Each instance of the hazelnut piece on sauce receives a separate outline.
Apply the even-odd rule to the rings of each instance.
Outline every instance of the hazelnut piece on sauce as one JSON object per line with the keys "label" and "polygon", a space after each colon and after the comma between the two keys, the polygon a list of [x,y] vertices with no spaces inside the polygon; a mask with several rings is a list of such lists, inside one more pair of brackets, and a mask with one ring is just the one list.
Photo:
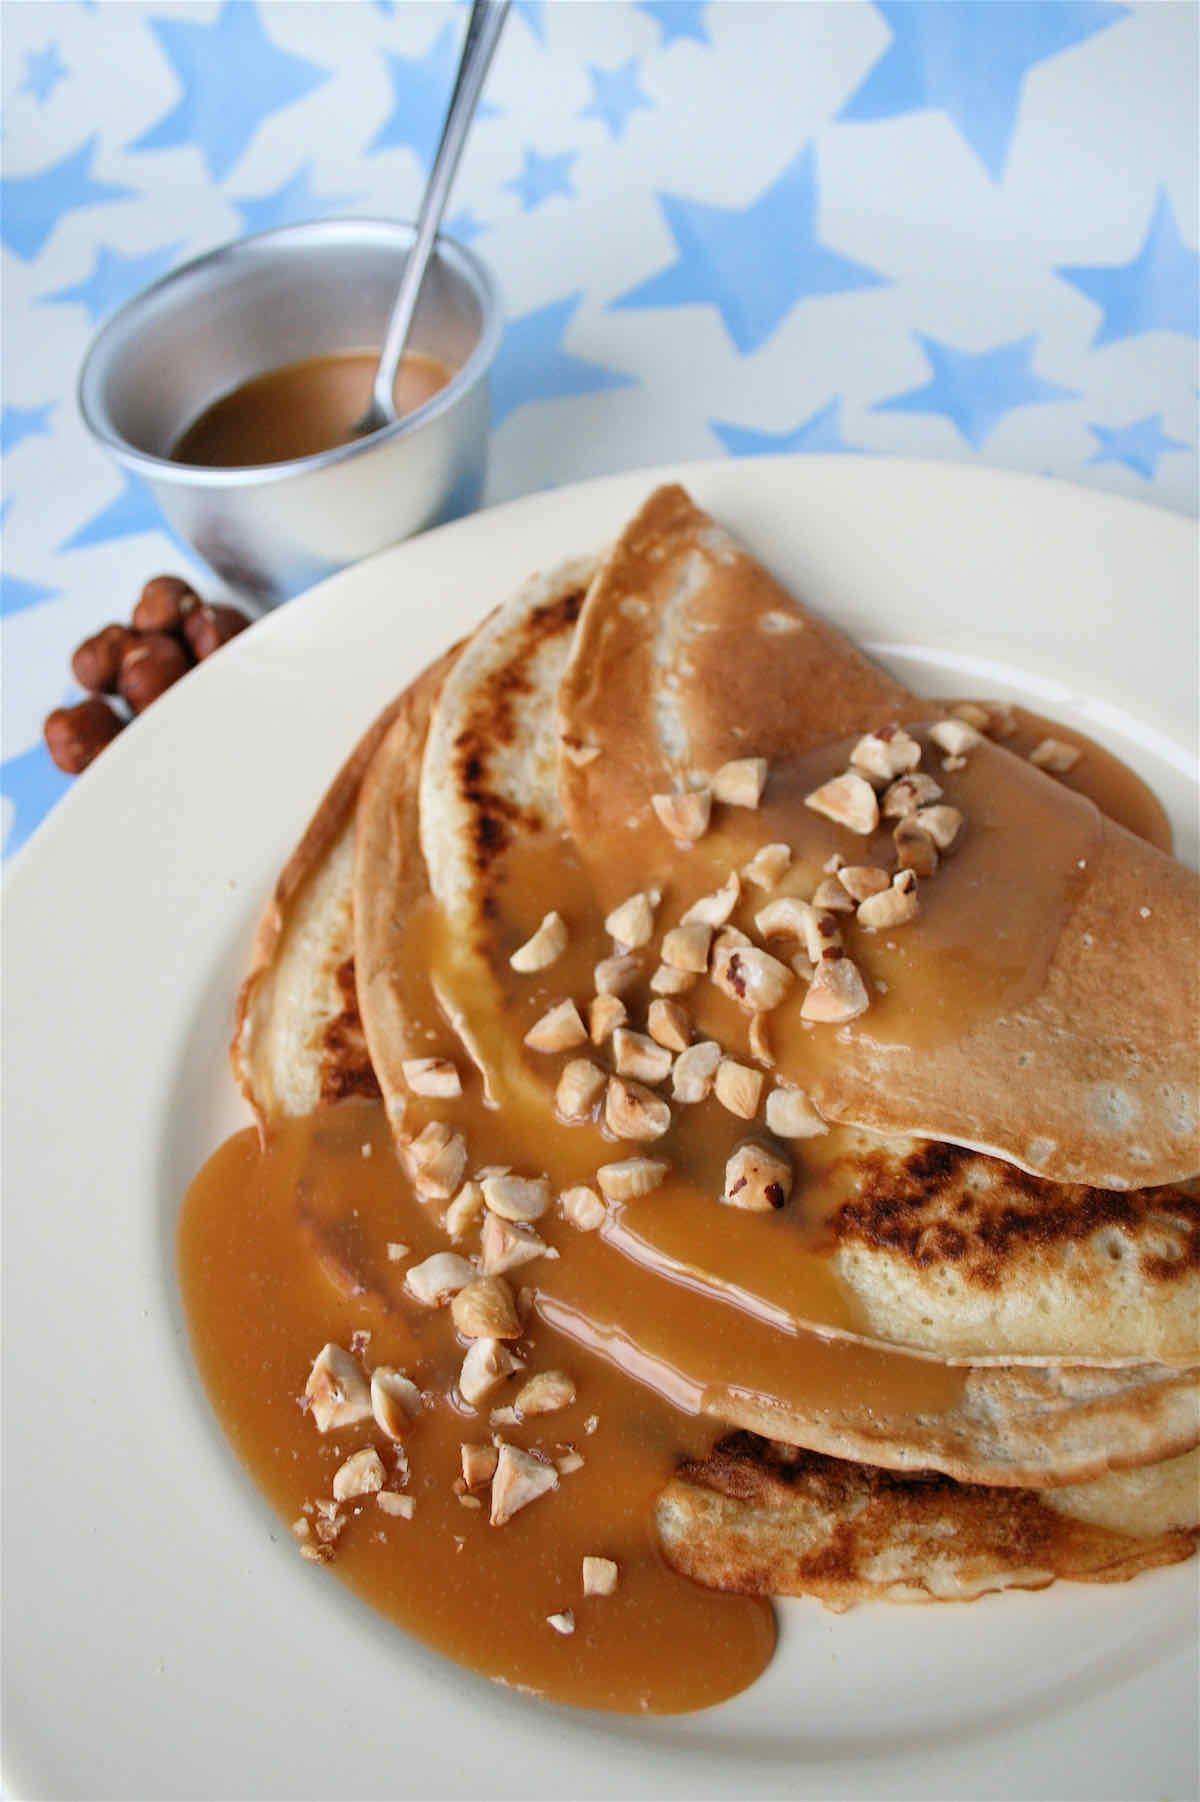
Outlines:
{"label": "hazelnut piece on sauce", "polygon": [[116,693],[117,680],[122,656],[135,637],[128,628],[117,623],[110,623],[82,642],[73,653],[70,667],[74,677],[81,687],[93,693]]}
{"label": "hazelnut piece on sauce", "polygon": [[250,625],[249,619],[237,609],[227,605],[200,602],[187,613],[183,623],[184,634],[196,660],[204,660]]}
{"label": "hazelnut piece on sauce", "polygon": [[117,679],[118,691],[133,713],[139,714],[192,668],[188,654],[175,638],[165,633],[149,633],[131,641],[122,654]]}
{"label": "hazelnut piece on sauce", "polygon": [[191,610],[200,603],[200,597],[186,580],[176,576],[163,574],[150,578],[145,584],[133,612],[132,621],[134,629],[140,632],[162,631],[175,632],[182,630],[186,619]]}
{"label": "hazelnut piece on sauce", "polygon": [[763,1212],[775,1211],[785,1205],[792,1188],[793,1172],[790,1160],[768,1147],[749,1141],[737,1147],[726,1162],[725,1187],[721,1199],[724,1203],[750,1211]]}
{"label": "hazelnut piece on sauce", "polygon": [[122,729],[124,723],[107,702],[95,695],[73,706],[54,709],[46,718],[43,729],[46,746],[55,765],[67,775],[80,774]]}

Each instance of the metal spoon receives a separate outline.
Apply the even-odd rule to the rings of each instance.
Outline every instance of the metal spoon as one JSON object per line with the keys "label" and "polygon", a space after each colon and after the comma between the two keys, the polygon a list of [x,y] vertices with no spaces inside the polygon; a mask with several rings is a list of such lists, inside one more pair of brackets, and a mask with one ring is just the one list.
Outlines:
{"label": "metal spoon", "polygon": [[438,148],[420,208],[413,245],[406,262],[389,319],[367,410],[350,429],[350,437],[372,433],[397,420],[394,386],[428,264],[485,79],[508,12],[509,0],[474,0],[454,86]]}

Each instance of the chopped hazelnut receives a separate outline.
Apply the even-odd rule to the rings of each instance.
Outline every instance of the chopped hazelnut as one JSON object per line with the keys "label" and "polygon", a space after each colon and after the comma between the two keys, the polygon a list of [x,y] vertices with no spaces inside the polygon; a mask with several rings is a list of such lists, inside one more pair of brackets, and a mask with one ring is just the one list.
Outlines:
{"label": "chopped hazelnut", "polygon": [[869,1005],[869,997],[858,968],[849,957],[842,956],[822,957],[815,967],[814,974],[800,1011],[802,1018],[823,1023],[841,1023],[864,1013]]}
{"label": "chopped hazelnut", "polygon": [[1010,705],[1002,703],[992,703],[991,714],[988,730],[990,736],[1001,739],[1009,737],[1017,732],[1019,723],[1015,711]]}
{"label": "chopped hazelnut", "polygon": [[725,1203],[748,1211],[767,1212],[781,1208],[790,1195],[793,1179],[791,1162],[782,1153],[748,1140],[734,1150],[726,1164],[725,1185],[721,1200]]}
{"label": "chopped hazelnut", "polygon": [[452,1061],[444,1058],[417,1058],[404,1060],[401,1065],[404,1080],[413,1093],[433,1098],[454,1098],[462,1095],[462,1085],[458,1070]]}
{"label": "chopped hazelnut", "polygon": [[713,1085],[716,1098],[727,1110],[744,1119],[752,1119],[757,1111],[763,1083],[762,1072],[724,1056],[717,1067]]}
{"label": "chopped hazelnut", "polygon": [[673,1095],[675,1100],[687,1104],[695,1104],[705,1100],[711,1091],[716,1071],[722,1057],[721,1046],[712,1041],[702,1040],[688,1047],[676,1057],[673,1072]]}
{"label": "chopped hazelnut", "polygon": [[794,976],[790,968],[765,951],[753,946],[745,947],[735,946],[714,955],[711,975],[714,984],[749,1012],[766,1012],[779,1005],[793,984]]}
{"label": "chopped hazelnut", "polygon": [[649,1035],[660,1046],[671,1052],[685,1050],[691,1039],[691,1020],[685,1009],[677,1003],[667,999],[658,998],[650,1003],[647,1019]]}
{"label": "chopped hazelnut", "polygon": [[881,802],[881,811],[884,817],[899,818],[916,812],[919,807],[940,799],[943,791],[940,785],[925,772],[915,771],[895,781],[884,793]]}
{"label": "chopped hazelnut", "polygon": [[524,1043],[532,1049],[544,1053],[558,1052],[586,1043],[588,1034],[575,1002],[568,999],[560,1002],[546,1012],[524,1036]]}
{"label": "chopped hazelnut", "polygon": [[742,875],[751,883],[766,890],[774,889],[791,864],[791,847],[784,843],[771,843],[760,847],[743,868]]}
{"label": "chopped hazelnut", "polygon": [[582,1587],[585,1596],[609,1596],[615,1593],[618,1584],[619,1568],[616,1562],[606,1557],[585,1554],[582,1560]]}
{"label": "chopped hazelnut", "polygon": [[605,929],[615,941],[629,949],[636,949],[648,943],[653,931],[654,911],[660,896],[642,891],[631,896],[608,914],[605,921]]}
{"label": "chopped hazelnut", "polygon": [[568,1636],[574,1633],[575,1629],[573,1610],[567,1609],[546,1616],[547,1622],[559,1635]]}
{"label": "chopped hazelnut", "polygon": [[894,829],[893,838],[900,867],[922,877],[929,877],[936,873],[940,861],[937,848],[932,838],[918,822],[918,814],[914,813],[902,818]]}
{"label": "chopped hazelnut", "polygon": [[991,722],[991,715],[989,709],[981,704],[972,702],[964,702],[954,706],[951,711],[953,716],[963,720],[982,733],[988,732]]}
{"label": "chopped hazelnut", "polygon": [[594,986],[598,996],[622,996],[636,983],[641,967],[640,959],[627,953],[613,955],[595,964],[593,975]]}
{"label": "chopped hazelnut", "polygon": [[[813,909],[811,905],[797,897],[788,896],[778,898],[766,904],[755,916],[755,928],[765,940],[781,936],[793,936],[806,941],[810,932]],[[848,899],[841,890],[844,901]]]}
{"label": "chopped hazelnut", "polygon": [[463,1401],[474,1408],[503,1381],[521,1367],[520,1362],[497,1337],[480,1337],[473,1340],[465,1355],[458,1380],[458,1388]]}
{"label": "chopped hazelnut", "polygon": [[652,1084],[660,1082],[669,1074],[672,1062],[672,1052],[647,1035],[620,1026],[613,1034],[613,1059],[618,1074],[635,1078],[639,1081]]}
{"label": "chopped hazelnut", "polygon": [[530,1453],[505,1442],[498,1447],[497,1465],[492,1480],[490,1521],[493,1526],[504,1524],[521,1509],[558,1485],[558,1474],[553,1465],[543,1462]]}
{"label": "chopped hazelnut", "polygon": [[791,1139],[818,1136],[829,1132],[828,1124],[819,1113],[807,1094],[802,1090],[778,1084],[767,1096],[765,1113],[768,1129],[780,1138]]}
{"label": "chopped hazelnut", "polygon": [[858,921],[863,927],[874,930],[906,924],[915,918],[919,910],[916,875],[906,868],[898,873],[892,885],[886,891],[869,897],[860,904],[857,913]]}
{"label": "chopped hazelnut", "polygon": [[484,1222],[481,1237],[481,1267],[484,1275],[498,1275],[532,1261],[546,1254],[549,1248],[533,1227],[505,1220],[497,1214],[489,1212]]}
{"label": "chopped hazelnut", "polygon": [[304,1394],[318,1431],[324,1433],[371,1418],[371,1399],[367,1382],[358,1364],[342,1347],[329,1342],[324,1346],[311,1367]]}
{"label": "chopped hazelnut", "polygon": [[547,1177],[523,1178],[508,1171],[484,1177],[482,1184],[486,1204],[491,1211],[510,1221],[529,1222],[539,1219],[547,1210],[551,1201],[551,1187]]}
{"label": "chopped hazelnut", "polygon": [[556,1412],[572,1405],[576,1398],[575,1384],[562,1371],[552,1370],[535,1375],[524,1384],[514,1399],[514,1405],[519,1415],[525,1417]]}
{"label": "chopped hazelnut", "polygon": [[845,866],[838,873],[837,880],[854,902],[860,902],[885,890],[890,885],[890,878],[887,872],[878,866],[866,865],[862,866]]}
{"label": "chopped hazelnut", "polygon": [[440,1308],[475,1277],[474,1267],[465,1259],[453,1252],[438,1252],[410,1268],[406,1274],[406,1285],[412,1295],[424,1305],[433,1308]]}
{"label": "chopped hazelnut", "polygon": [[835,913],[850,913],[854,911],[854,903],[848,891],[838,879],[841,873],[839,869],[838,877],[825,877],[818,885],[812,897],[812,906],[817,909]]}
{"label": "chopped hazelnut", "polygon": [[371,1446],[353,1452],[335,1471],[332,1483],[333,1498],[339,1502],[381,1491],[386,1473],[377,1451]]}
{"label": "chopped hazelnut", "polygon": [[770,1045],[768,1031],[768,1015],[764,1013],[755,1013],[751,1018],[748,1030],[748,1042],[751,1055],[760,1063],[770,1066],[774,1064],[774,1059]]}
{"label": "chopped hazelnut", "polygon": [[415,1500],[413,1496],[380,1489],[376,1496],[376,1504],[387,1515],[411,1520],[415,1511]]}
{"label": "chopped hazelnut", "polygon": [[606,1212],[604,1204],[594,1190],[587,1185],[575,1185],[563,1191],[559,1198],[559,1204],[564,1217],[580,1231],[593,1231],[603,1223]]}
{"label": "chopped hazelnut", "polygon": [[611,1201],[622,1202],[640,1198],[659,1186],[671,1168],[667,1161],[638,1156],[601,1166],[597,1172],[597,1180],[604,1196]]}
{"label": "chopped hazelnut", "polygon": [[561,749],[565,757],[576,767],[585,767],[601,755],[601,747],[564,735],[560,740]]}
{"label": "chopped hazelnut", "polygon": [[921,806],[912,818],[912,823],[929,836],[942,852],[949,851],[956,843],[964,822],[962,813],[956,808],[946,805]]}
{"label": "chopped hazelnut", "polygon": [[503,1277],[488,1275],[476,1277],[457,1292],[450,1306],[455,1329],[464,1337],[471,1339],[514,1339],[520,1336],[522,1329],[512,1290]]}
{"label": "chopped hazelnut", "polygon": [[551,911],[544,916],[537,930],[509,959],[511,967],[519,973],[532,973],[548,967],[558,959],[566,948],[568,937],[566,925],[557,911]]}
{"label": "chopped hazelnut", "polygon": [[1028,755],[1028,762],[1052,774],[1064,774],[1069,772],[1080,759],[1081,753],[1078,748],[1064,743],[1047,736]]}
{"label": "chopped hazelnut", "polygon": [[370,1392],[372,1411],[376,1423],[389,1438],[396,1441],[402,1440],[412,1428],[421,1408],[421,1391],[402,1371],[380,1365],[372,1372]]}
{"label": "chopped hazelnut", "polygon": [[725,804],[754,809],[759,805],[767,777],[768,767],[766,759],[759,756],[728,761],[718,769],[712,779],[712,790],[715,798]]}
{"label": "chopped hazelnut", "polygon": [[745,948],[751,946],[753,942],[751,938],[737,927],[727,924],[718,931],[713,941],[713,953],[721,953],[731,948]]}
{"label": "chopped hazelnut", "polygon": [[697,980],[697,973],[677,969],[668,964],[660,963],[650,979],[650,990],[656,995],[674,996],[687,992],[694,987]]}
{"label": "chopped hazelnut", "polygon": [[930,739],[943,750],[955,757],[976,748],[982,741],[982,735],[976,728],[963,719],[950,717],[934,723],[929,730]]}
{"label": "chopped hazelnut", "polygon": [[583,1467],[585,1461],[575,1448],[571,1448],[555,1460],[556,1467],[561,1475],[572,1474]]}
{"label": "chopped hazelnut", "polygon": [[589,1117],[592,1107],[598,1098],[606,1080],[604,1071],[586,1058],[571,1059],[562,1070],[556,1090],[555,1102],[557,1110],[565,1120],[580,1120]]}
{"label": "chopped hazelnut", "polygon": [[835,777],[804,797],[805,806],[858,834],[865,835],[875,830],[879,819],[878,801],[871,784],[862,776],[850,771]]}
{"label": "chopped hazelnut", "polygon": [[702,922],[695,921],[687,924],[680,924],[667,932],[662,941],[660,954],[663,962],[674,968],[699,974],[707,970],[714,928]]}
{"label": "chopped hazelnut", "polygon": [[463,1186],[448,1207],[443,1218],[443,1225],[451,1238],[457,1239],[464,1235],[478,1220],[484,1209],[484,1198],[481,1185],[476,1180],[468,1180]]}
{"label": "chopped hazelnut", "polygon": [[896,777],[917,767],[921,759],[921,746],[902,728],[895,724],[860,738],[850,754],[850,763],[859,771],[886,784]]}
{"label": "chopped hazelnut", "polygon": [[463,1482],[469,1491],[482,1487],[492,1480],[498,1462],[498,1452],[496,1447],[488,1443],[478,1443],[462,1442],[460,1446],[461,1472]]}
{"label": "chopped hazelnut", "polygon": [[588,1006],[588,1022],[589,1036],[592,1044],[598,1046],[604,1043],[618,1026],[623,1025],[629,1016],[625,1003],[617,996],[609,994],[597,994]]}
{"label": "chopped hazelnut", "polygon": [[740,896],[740,880],[736,871],[731,871],[721,888],[698,899],[683,914],[681,924],[701,923],[716,927],[728,921]]}
{"label": "chopped hazelnut", "polygon": [[651,796],[651,805],[664,828],[677,840],[688,844],[696,842],[707,829],[711,813],[712,793],[708,787],[701,787],[674,794],[656,794]]}
{"label": "chopped hazelnut", "polygon": [[424,1199],[449,1200],[460,1186],[466,1167],[467,1149],[463,1135],[442,1122],[431,1121],[406,1148],[407,1159],[415,1186]]}
{"label": "chopped hazelnut", "polygon": [[669,1105],[639,1083],[615,1076],[609,1079],[605,1097],[605,1122],[610,1132],[619,1139],[645,1141],[656,1139],[668,1130],[672,1121]]}

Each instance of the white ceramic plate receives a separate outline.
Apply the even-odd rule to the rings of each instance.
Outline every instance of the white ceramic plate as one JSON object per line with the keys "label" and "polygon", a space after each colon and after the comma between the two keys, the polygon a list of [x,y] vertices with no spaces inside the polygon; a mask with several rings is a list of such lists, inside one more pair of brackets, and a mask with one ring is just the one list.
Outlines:
{"label": "white ceramic plate", "polygon": [[[244,1121],[224,1066],[232,1003],[259,906],[317,797],[367,720],[419,667],[537,566],[605,543],[664,471],[608,479],[498,508],[383,554],[281,609],[158,703],[87,772],[14,862],[7,893],[5,1244],[6,1795],[157,1797],[1181,1797],[1196,1790],[1196,1566],[1185,1566],[1113,1587],[1070,1586],[943,1609],[863,1608],[839,1619],[806,1602],[786,1605],[780,1652],[763,1681],[705,1715],[654,1721],[592,1716],[528,1701],[460,1671],[412,1642],[301,1560],[224,1445],[190,1366],[172,1266],[173,1219],[189,1178],[222,1136]],[[889,659],[914,686],[1022,699],[1092,731],[1146,774],[1172,809],[1184,854],[1195,858],[1195,534],[1187,521],[1088,491],[957,467],[807,458],[700,465],[673,473],[803,595]]]}

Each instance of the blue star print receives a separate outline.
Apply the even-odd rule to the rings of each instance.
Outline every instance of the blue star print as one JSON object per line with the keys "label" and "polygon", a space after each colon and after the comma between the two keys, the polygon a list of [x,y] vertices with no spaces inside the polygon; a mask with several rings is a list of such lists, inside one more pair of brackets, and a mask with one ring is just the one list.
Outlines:
{"label": "blue star print", "polygon": [[587,71],[593,87],[592,99],[581,111],[581,117],[594,116],[603,120],[614,140],[620,138],[631,113],[639,108],[652,109],[654,104],[639,86],[637,76],[637,60],[632,58],[614,70],[605,70],[589,65]]}
{"label": "blue star print", "polygon": [[12,824],[4,844],[4,856],[9,857],[28,839],[37,824],[69,788],[72,779],[54,766],[43,744],[39,743],[29,749],[4,761],[0,766],[0,792],[11,803],[13,810]]}
{"label": "blue star print", "polygon": [[705,0],[636,0],[637,8],[650,16],[659,24],[661,31],[660,47],[665,47],[677,39],[690,39],[706,45],[711,43],[704,20]]}
{"label": "blue star print", "polygon": [[107,506],[72,534],[57,548],[61,551],[74,550],[152,531],[166,533],[169,529],[148,488],[137,476],[126,473],[122,492]]}
{"label": "blue star print", "polygon": [[438,141],[455,68],[457,31],[453,24],[447,24],[423,57],[408,57],[388,52],[387,59],[393,91],[394,108],[367,147],[369,153],[393,146],[413,149],[425,164],[430,162]]}
{"label": "blue star print", "polygon": [[220,181],[236,163],[263,122],[325,81],[330,73],[303,58],[278,49],[264,31],[256,7],[247,0],[226,0],[212,23],[185,18],[152,18],[148,21],[183,91],[174,107],[130,146],[142,152],[195,144],[213,181]]}
{"label": "blue star print", "polygon": [[1097,439],[1099,448],[1088,460],[1092,465],[1118,461],[1147,480],[1154,478],[1161,455],[1169,451],[1181,451],[1189,448],[1186,442],[1173,439],[1162,432],[1160,414],[1154,414],[1122,428],[1111,428],[1090,424],[1088,428]]}
{"label": "blue star print", "polygon": [[20,86],[20,91],[30,93],[40,104],[44,104],[56,87],[69,73],[67,66],[62,62],[57,44],[51,42],[43,50],[28,52],[26,59],[26,75]]}
{"label": "blue star print", "polygon": [[894,35],[890,45],[837,115],[841,120],[876,120],[932,108],[944,111],[995,180],[1002,174],[1017,121],[1023,82],[1030,68],[1115,23],[1129,8],[1097,0],[968,0],[874,0]]}
{"label": "blue star print", "polygon": [[504,186],[513,190],[520,196],[523,212],[533,210],[555,195],[570,196],[575,192],[570,181],[569,171],[578,153],[572,152],[543,156],[533,148],[525,147],[523,167],[517,176],[506,182]]}
{"label": "blue star print", "polygon": [[843,441],[840,424],[841,398],[835,397],[797,426],[781,432],[771,432],[746,428],[718,420],[709,421],[710,427],[732,456],[751,456],[760,454],[807,453],[854,453],[862,448]]}
{"label": "blue star print", "polygon": [[349,194],[317,194],[312,187],[312,163],[308,162],[275,190],[263,195],[232,201],[242,218],[244,231],[254,233],[276,227],[328,216],[351,204],[356,197]]}
{"label": "blue star print", "polygon": [[1102,308],[1103,317],[1091,342],[1095,346],[1159,329],[1194,336],[1200,335],[1200,257],[1182,241],[1165,187],[1159,187],[1154,213],[1141,249],[1127,265],[1061,266],[1056,272]]}
{"label": "blue star print", "polygon": [[17,577],[4,570],[0,570],[0,617],[8,617],[61,593],[59,589]]}
{"label": "blue star print", "polygon": [[696,302],[716,305],[735,348],[746,354],[765,342],[800,299],[886,285],[886,277],[825,247],[817,238],[816,162],[812,146],[807,146],[759,198],[744,209],[717,207],[669,194],[657,196],[679,253],[675,263],[611,303],[618,308],[681,305]]}
{"label": "blue star print", "polygon": [[973,448],[978,449],[993,429],[1010,412],[1022,406],[1073,398],[1077,392],[1039,378],[1030,367],[1036,344],[1035,335],[981,352],[963,352],[916,333],[932,370],[932,378],[924,386],[876,403],[876,410],[945,415]]}
{"label": "blue star print", "polygon": [[530,30],[539,42],[545,43],[546,38],[543,7],[542,0],[515,0],[514,9],[526,22]]}
{"label": "blue star print", "polygon": [[81,282],[38,296],[41,303],[80,303],[93,323],[114,309],[166,271],[184,248],[181,240],[138,256],[126,256],[106,245],[96,247],[91,275]]}
{"label": "blue star print", "polygon": [[6,405],[0,410],[0,451],[6,454],[27,437],[50,435],[50,415],[54,410],[55,402],[49,402],[37,407],[28,408]]}
{"label": "blue star print", "polygon": [[122,185],[93,181],[90,170],[100,140],[97,132],[78,148],[37,174],[22,176],[7,176],[0,180],[0,240],[22,260],[32,261],[41,251],[61,218],[68,212],[109,201],[130,199],[136,191]]}
{"label": "blue star print", "polygon": [[468,244],[487,230],[487,226],[476,218],[470,208],[460,210],[447,220],[443,228],[444,234],[463,244]]}
{"label": "blue star print", "polygon": [[582,290],[511,320],[506,327],[491,376],[492,421],[496,426],[514,409],[530,401],[578,396],[634,384],[633,378],[585,360],[561,348],[561,340],[582,298]]}

